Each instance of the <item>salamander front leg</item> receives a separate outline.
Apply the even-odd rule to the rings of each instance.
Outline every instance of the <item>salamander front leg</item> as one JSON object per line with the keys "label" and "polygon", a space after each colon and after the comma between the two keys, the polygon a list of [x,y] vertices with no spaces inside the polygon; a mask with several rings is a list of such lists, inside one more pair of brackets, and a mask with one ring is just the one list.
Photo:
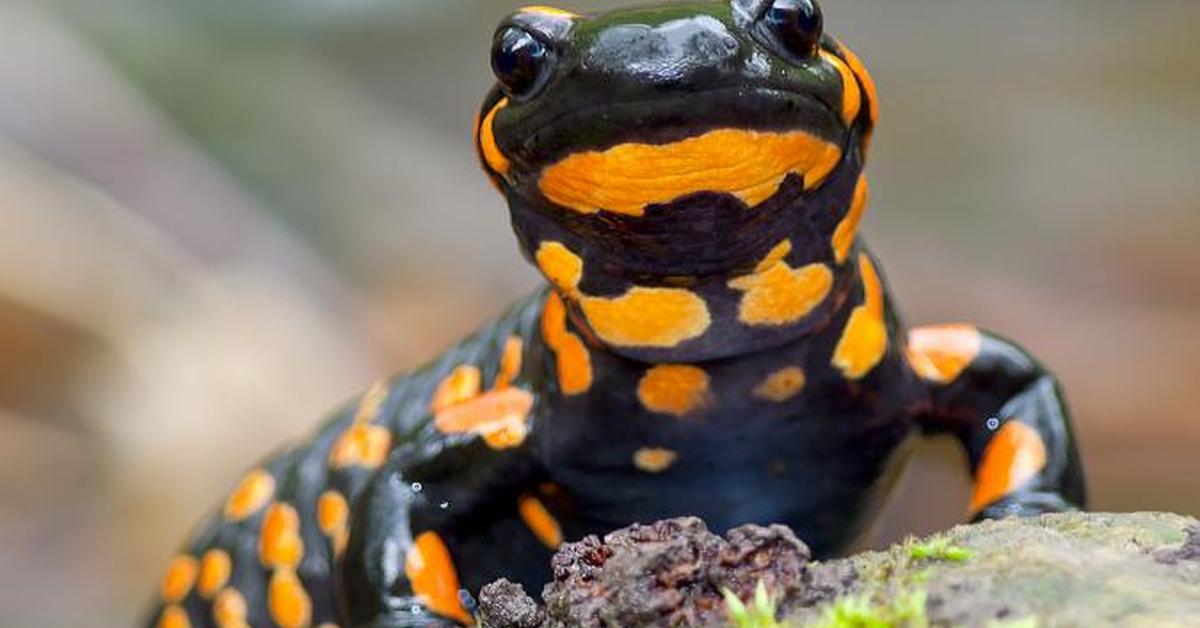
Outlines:
{"label": "salamander front leg", "polygon": [[364,492],[352,517],[349,545],[339,572],[339,596],[350,627],[374,627],[456,626],[473,623],[468,592],[504,573],[515,551],[541,564],[548,564],[550,552],[522,522],[519,504],[534,480],[533,467],[523,449],[494,450],[480,439],[440,439],[397,449],[388,467],[375,476]]}
{"label": "salamander front leg", "polygon": [[953,432],[966,448],[974,483],[969,512],[975,520],[1070,510],[1086,507],[1083,473],[1070,424],[1069,414],[1054,378],[1026,352],[1013,343],[967,325],[940,325],[913,329],[908,336],[908,356],[910,364],[928,390],[927,403],[922,412],[923,423],[929,431]]}

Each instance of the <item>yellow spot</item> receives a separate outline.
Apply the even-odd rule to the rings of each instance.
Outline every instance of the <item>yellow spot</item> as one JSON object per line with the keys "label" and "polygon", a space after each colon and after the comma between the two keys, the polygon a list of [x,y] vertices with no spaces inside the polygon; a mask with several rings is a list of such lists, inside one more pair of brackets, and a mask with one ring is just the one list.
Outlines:
{"label": "yellow spot", "polygon": [[561,345],[564,335],[568,333],[566,329],[566,313],[565,306],[560,296],[556,293],[551,292],[548,296],[543,308],[540,322],[543,340],[551,349],[556,350]]}
{"label": "yellow spot", "polygon": [[844,263],[849,254],[865,211],[869,191],[866,177],[863,175],[858,178],[850,207],[846,215],[837,226],[831,241],[836,260],[839,264]]}
{"label": "yellow spot", "polygon": [[309,624],[311,617],[311,601],[294,569],[290,568],[281,568],[275,570],[271,577],[268,587],[268,608],[271,618],[282,628],[300,628]]}
{"label": "yellow spot", "polygon": [[754,396],[762,399],[779,403],[787,401],[794,397],[802,391],[806,382],[805,372],[799,367],[789,366],[776,371],[770,374],[759,384],[755,388],[753,392]]}
{"label": "yellow spot", "polygon": [[272,505],[263,521],[259,542],[259,553],[261,562],[266,566],[294,568],[299,564],[304,554],[304,544],[300,534],[300,520],[296,509],[288,504],[280,502]]}
{"label": "yellow spot", "polygon": [[451,406],[473,398],[479,395],[482,387],[482,376],[479,368],[469,364],[464,364],[455,368],[444,378],[439,383],[433,394],[431,401],[431,411],[435,413]]}
{"label": "yellow spot", "polygon": [[755,268],[755,272],[760,273],[769,269],[781,262],[792,250],[792,244],[790,239],[784,239],[771,249]]}
{"label": "yellow spot", "polygon": [[668,449],[658,448],[641,448],[636,451],[633,458],[634,465],[639,469],[652,473],[659,473],[667,469],[674,463],[678,456],[675,452]]}
{"label": "yellow spot", "polygon": [[944,384],[954,381],[975,359],[981,351],[983,337],[974,326],[962,324],[941,325],[920,327],[910,331],[908,335],[908,344],[906,356],[910,365],[919,376],[928,381]]}
{"label": "yellow spot", "polygon": [[539,188],[545,197],[556,204],[588,215],[603,210],[633,216],[642,216],[647,205],[669,202],[685,195],[706,191],[731,193],[752,208],[774,195],[789,174],[803,175],[806,190],[819,185],[836,166],[842,154],[838,146],[802,131],[766,132],[731,129],[720,129],[669,144],[624,143],[605,150],[575,153],[545,169],[539,180]]}
{"label": "yellow spot", "polygon": [[211,598],[219,592],[226,584],[232,571],[232,561],[230,555],[222,549],[211,549],[205,553],[201,559],[197,590],[202,597]]}
{"label": "yellow spot", "polygon": [[496,143],[493,126],[495,117],[498,111],[508,105],[508,98],[502,98],[484,117],[479,127],[478,136],[479,145],[485,162],[493,171],[502,176],[507,175],[511,165],[510,161],[501,151]]}
{"label": "yellow spot", "polygon": [[382,380],[372,385],[370,389],[365,393],[360,403],[353,421],[356,423],[367,423],[373,421],[377,416],[387,398],[388,392],[388,384],[386,380]]}
{"label": "yellow spot", "polygon": [[698,367],[687,365],[659,365],[648,369],[639,382],[637,391],[638,397],[644,407],[654,412],[682,416],[693,412],[705,406],[709,399],[709,378],[706,372]]}
{"label": "yellow spot", "polygon": [[258,468],[246,475],[235,489],[227,501],[224,510],[225,517],[232,521],[240,521],[258,512],[270,501],[275,489],[275,481],[272,475],[264,470]]}
{"label": "yellow spot", "polygon": [[871,371],[882,359],[886,351],[888,339],[886,325],[883,318],[884,309],[882,284],[870,259],[864,254],[860,254],[859,261],[863,279],[864,293],[863,303],[853,309],[845,328],[835,350],[831,363],[841,371],[845,377],[852,380],[861,378]]}
{"label": "yellow spot", "polygon": [[199,569],[198,562],[192,555],[178,555],[172,559],[160,585],[160,593],[164,602],[171,603],[182,601],[188,594],[195,583]]}
{"label": "yellow spot", "polygon": [[1008,422],[995,434],[985,450],[976,473],[975,484],[969,508],[970,514],[975,514],[988,505],[1024,485],[1038,474],[1046,465],[1046,450],[1043,440],[1036,430],[1025,424],[1014,420]]}
{"label": "yellow spot", "polygon": [[535,400],[530,392],[517,388],[508,388],[487,392],[475,398],[444,409],[435,415],[435,425],[439,431],[448,434],[471,432],[481,435],[487,444],[496,450],[520,446],[527,434],[527,417]]}
{"label": "yellow spot", "polygon": [[837,70],[841,78],[843,86],[842,113],[843,122],[847,125],[851,125],[860,111],[862,98],[859,86],[855,76],[845,62],[835,55],[823,49],[820,54],[823,59]]}
{"label": "yellow spot", "polygon": [[559,8],[539,5],[522,7],[518,11],[518,13],[534,13],[551,17],[555,17],[571,19],[579,18],[578,14]]}
{"label": "yellow spot", "polygon": [[535,254],[535,260],[540,270],[553,285],[565,294],[575,296],[578,284],[581,280],[583,269],[583,260],[561,243],[556,241],[547,241],[540,244]]}
{"label": "yellow spot", "polygon": [[523,341],[519,336],[510,336],[506,340],[495,382],[493,388],[499,390],[509,387],[520,372],[522,363]]}
{"label": "yellow spot", "polygon": [[191,624],[186,611],[181,607],[177,605],[168,605],[162,611],[157,626],[159,628],[190,628]]}
{"label": "yellow spot", "polygon": [[426,531],[417,536],[405,560],[405,572],[415,595],[419,597],[430,610],[464,624],[471,624],[474,620],[462,605],[459,595],[459,580],[448,549],[439,535],[434,532]]}
{"label": "yellow spot", "polygon": [[745,292],[739,304],[739,320],[747,325],[758,326],[781,326],[797,322],[824,301],[833,286],[833,274],[827,265],[816,263],[793,269],[780,259],[768,265],[765,260],[757,272],[730,280],[728,284],[731,288]]}
{"label": "yellow spot", "polygon": [[363,424],[354,424],[347,428],[334,443],[330,451],[329,460],[332,467],[338,469],[356,466],[373,469],[381,465],[386,458],[391,444],[391,433],[385,428],[377,425]]}
{"label": "yellow spot", "polygon": [[532,496],[526,495],[519,498],[518,503],[518,511],[521,518],[537,538],[546,546],[551,549],[556,549],[563,543],[563,537],[560,525],[540,500]]}
{"label": "yellow spot", "polygon": [[317,509],[317,517],[318,527],[330,540],[335,556],[340,556],[344,550],[348,537],[348,527],[349,507],[345,498],[337,490],[328,490],[322,494],[318,500]]}
{"label": "yellow spot", "polygon": [[703,334],[712,322],[707,306],[702,298],[687,289],[634,286],[621,296],[612,298],[581,296],[580,305],[589,325],[599,338],[613,346],[669,348]]}
{"label": "yellow spot", "polygon": [[247,604],[243,595],[237,590],[233,588],[224,588],[215,598],[212,611],[214,622],[218,628],[246,628]]}

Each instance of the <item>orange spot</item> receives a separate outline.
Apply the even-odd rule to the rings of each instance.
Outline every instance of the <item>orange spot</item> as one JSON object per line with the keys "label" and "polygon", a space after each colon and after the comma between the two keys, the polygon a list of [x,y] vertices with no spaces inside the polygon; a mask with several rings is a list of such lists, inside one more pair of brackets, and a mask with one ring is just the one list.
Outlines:
{"label": "orange spot", "polygon": [[784,402],[794,397],[802,391],[806,382],[805,372],[799,367],[789,366],[776,371],[768,375],[753,391],[754,396],[762,399],[779,403]]}
{"label": "orange spot", "polygon": [[378,468],[386,459],[391,443],[391,433],[385,428],[377,425],[363,424],[356,424],[351,426],[334,442],[329,455],[330,465],[335,468],[344,468],[357,465],[370,469]]}
{"label": "orange spot", "polygon": [[869,190],[868,184],[865,175],[860,175],[855,187],[850,207],[846,215],[837,226],[831,241],[836,260],[839,264],[844,263],[848,256],[855,239],[860,224],[865,212]]}
{"label": "orange spot", "polygon": [[475,397],[480,393],[482,386],[482,376],[479,368],[468,363],[457,367],[441,380],[434,392],[431,401],[431,409],[434,413]]}
{"label": "orange spot", "polygon": [[589,324],[598,337],[609,344],[620,347],[652,347],[669,348],[703,334],[711,324],[711,318],[705,301],[688,289],[634,286],[621,296],[612,298],[581,296],[580,306]]}
{"label": "orange spot", "polygon": [[860,379],[872,370],[882,359],[886,352],[888,340],[886,325],[883,318],[883,291],[881,282],[872,263],[866,254],[860,254],[859,262],[863,277],[864,297],[863,303],[853,309],[830,362],[849,379]]}
{"label": "orange spot", "polygon": [[583,341],[576,335],[566,330],[566,311],[562,300],[557,293],[551,293],[543,309],[541,320],[542,336],[547,345],[556,355],[556,373],[561,393],[565,395],[573,395],[585,392],[590,388],[593,376],[590,355]]}
{"label": "orange spot", "polygon": [[218,628],[246,628],[247,604],[244,597],[238,590],[231,588],[224,588],[217,596],[214,601],[212,610],[214,622]]}
{"label": "orange spot", "polygon": [[790,239],[784,239],[772,248],[763,259],[755,266],[755,273],[761,273],[771,268],[783,260],[792,251],[792,244]]}
{"label": "orange spot", "polygon": [[545,169],[539,180],[539,188],[545,197],[556,204],[586,214],[604,210],[632,216],[642,216],[647,205],[665,203],[689,194],[705,191],[731,193],[752,208],[775,194],[788,174],[802,175],[807,190],[821,184],[842,157],[839,146],[801,131],[766,132],[731,129],[718,129],[698,136],[667,144],[624,143],[605,150],[575,153]]}
{"label": "orange spot", "polygon": [[545,241],[540,244],[535,254],[535,260],[540,270],[553,285],[565,294],[572,295],[576,294],[578,283],[582,280],[583,266],[583,260],[561,243],[556,241]]}
{"label": "orange spot", "polygon": [[557,353],[556,371],[560,390],[564,395],[573,395],[585,392],[590,388],[593,377],[590,355],[583,341],[576,334],[567,334],[563,339]]}
{"label": "orange spot", "polygon": [[507,175],[512,162],[503,154],[496,143],[493,126],[495,117],[498,111],[508,105],[508,98],[502,98],[483,118],[478,131],[478,141],[486,165],[501,176]]}
{"label": "orange spot", "polygon": [[348,529],[349,507],[345,498],[337,490],[330,490],[323,493],[318,500],[317,509],[317,518],[318,526],[329,539],[335,556],[339,556],[343,553],[348,537]]}
{"label": "orange spot", "polygon": [[842,113],[843,122],[847,125],[852,124],[860,111],[862,98],[859,86],[854,74],[844,61],[828,51],[823,50],[819,53],[823,59],[837,70],[840,75],[843,86]]}
{"label": "orange spot", "polygon": [[551,17],[555,17],[571,19],[578,18],[578,14],[563,9],[547,6],[536,5],[523,7],[518,10],[519,13],[534,13]]}
{"label": "orange spot", "polygon": [[356,423],[367,423],[373,421],[377,416],[387,398],[389,390],[387,381],[379,381],[372,385],[370,389],[365,393],[360,403],[353,421]]}
{"label": "orange spot", "polygon": [[503,389],[509,387],[520,372],[522,363],[523,341],[519,336],[510,336],[506,340],[493,389]]}
{"label": "orange spot", "polygon": [[311,601],[295,571],[290,568],[279,568],[273,573],[268,586],[268,610],[272,619],[282,628],[298,628],[309,625],[311,615]]}
{"label": "orange spot", "polygon": [[527,433],[527,416],[532,407],[534,399],[532,394],[525,390],[517,388],[508,388],[488,392],[475,398],[442,410],[435,415],[435,425],[439,431],[448,434],[470,432],[480,434],[488,445],[496,449],[514,447],[522,443]]}
{"label": "orange spot", "polygon": [[976,473],[975,484],[969,508],[970,514],[975,514],[990,504],[1030,481],[1043,469],[1046,463],[1046,450],[1043,440],[1036,430],[1025,424],[1014,420],[1008,422],[995,434],[985,450]]}
{"label": "orange spot", "polygon": [[[759,326],[779,326],[793,323],[801,319],[826,299],[833,285],[833,274],[825,264],[810,264],[797,269],[790,268],[782,259],[786,254],[786,250],[780,254],[778,245],[758,266],[754,273],[738,277],[728,282],[729,287],[745,292],[739,304],[739,320],[748,325]],[[791,242],[785,241],[789,251]]]}
{"label": "orange spot", "polygon": [[952,382],[971,364],[980,353],[982,345],[982,336],[974,326],[962,324],[941,325],[920,327],[909,331],[908,338],[907,359],[915,372],[924,379],[941,384]]}
{"label": "orange spot", "polygon": [[189,555],[178,555],[172,559],[160,585],[160,593],[163,600],[168,603],[174,603],[183,600],[191,590],[196,580],[199,568],[197,559]]}
{"label": "orange spot", "polygon": [[462,605],[459,595],[459,580],[448,549],[440,536],[434,532],[426,531],[417,536],[405,559],[405,572],[413,591],[432,611],[465,624],[473,623],[473,619]]}
{"label": "orange spot", "polygon": [[240,521],[258,512],[270,501],[275,489],[275,481],[272,475],[264,470],[257,469],[246,475],[235,489],[227,501],[224,510],[225,517],[232,521]]}
{"label": "orange spot", "polygon": [[232,561],[230,556],[226,551],[219,549],[211,549],[204,554],[201,560],[197,589],[199,594],[206,598],[211,598],[223,588],[229,579],[232,569]]}
{"label": "orange spot", "polygon": [[518,511],[521,518],[537,538],[546,546],[551,549],[556,549],[563,543],[563,537],[560,525],[540,500],[532,496],[526,495],[519,498],[518,503]]}
{"label": "orange spot", "polygon": [[191,624],[186,612],[182,607],[175,605],[170,605],[163,608],[157,624],[158,628],[190,628]]}
{"label": "orange spot", "polygon": [[304,554],[304,544],[300,534],[300,521],[297,511],[291,505],[279,502],[272,505],[264,519],[260,534],[259,547],[260,560],[265,566],[294,568],[298,565]]}
{"label": "orange spot", "polygon": [[658,448],[641,448],[636,451],[633,458],[634,465],[639,469],[652,473],[659,473],[667,469],[674,463],[678,456],[675,452],[668,449]]}
{"label": "orange spot", "polygon": [[639,382],[637,393],[642,404],[651,411],[678,416],[682,416],[695,411],[707,404],[709,395],[709,378],[705,371],[695,366],[683,365],[659,365],[648,369]]}

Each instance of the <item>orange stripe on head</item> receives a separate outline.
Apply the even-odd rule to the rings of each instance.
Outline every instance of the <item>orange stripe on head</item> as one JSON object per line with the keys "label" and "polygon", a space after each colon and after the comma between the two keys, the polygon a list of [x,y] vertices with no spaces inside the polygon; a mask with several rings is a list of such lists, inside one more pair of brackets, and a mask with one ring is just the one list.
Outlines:
{"label": "orange stripe on head", "polygon": [[868,255],[860,254],[859,263],[862,276],[864,296],[862,303],[853,309],[830,362],[840,370],[847,379],[855,380],[864,377],[881,361],[886,352],[888,341],[888,332],[883,318],[884,310],[882,283]]}
{"label": "orange stripe on head", "polygon": [[[879,100],[876,84],[869,72],[861,60],[854,52],[844,45],[838,45],[850,69],[857,78],[867,100],[869,116],[872,127],[878,123],[879,117]],[[863,150],[864,154],[868,151],[872,134],[870,130],[863,137]]]}
{"label": "orange stripe on head", "polygon": [[973,515],[992,503],[1024,485],[1032,479],[1046,466],[1046,449],[1042,438],[1034,428],[1015,420],[1010,420],[995,434],[985,450],[976,473],[975,484],[968,511]]}
{"label": "orange stripe on head", "polygon": [[845,217],[839,222],[831,239],[836,261],[840,264],[845,262],[849,255],[866,209],[869,192],[869,187],[865,175],[860,175],[855,187],[850,207]]}
{"label": "orange stripe on head", "polygon": [[563,543],[563,536],[560,525],[540,500],[530,495],[526,495],[519,498],[518,503],[518,513],[527,526],[544,545],[553,550],[558,548]]}
{"label": "orange stripe on head", "polygon": [[511,166],[511,162],[503,153],[496,142],[494,131],[495,117],[498,111],[507,106],[509,102],[507,98],[502,98],[482,119],[478,126],[477,139],[485,164],[500,176],[506,176]]}
{"label": "orange stripe on head", "polygon": [[925,380],[941,384],[953,382],[976,359],[982,348],[982,336],[974,326],[963,324],[947,324],[942,325],[919,327],[910,331],[908,335],[907,359],[914,371]]}
{"label": "orange stripe on head", "polygon": [[559,8],[549,6],[537,5],[527,6],[518,9],[517,13],[532,13],[549,17],[572,19],[580,17],[579,15],[573,12]]}
{"label": "orange stripe on head", "polygon": [[789,174],[803,175],[806,190],[817,186],[834,170],[842,154],[838,146],[802,131],[766,132],[731,129],[719,129],[669,144],[624,143],[605,150],[575,153],[545,169],[539,180],[539,188],[545,197],[556,204],[583,214],[590,214],[603,210],[631,216],[643,216],[647,205],[665,203],[696,192],[722,192],[732,194],[752,208],[774,195]]}
{"label": "orange stripe on head", "polygon": [[459,594],[460,589],[458,577],[448,549],[439,535],[434,532],[426,531],[417,536],[405,559],[405,572],[413,591],[425,604],[432,611],[465,624],[473,623],[473,619],[463,606]]}
{"label": "orange stripe on head", "polygon": [[846,63],[834,54],[823,50],[819,53],[823,59],[837,70],[841,78],[843,87],[842,108],[842,120],[848,126],[853,123],[861,108],[861,93],[857,79]]}

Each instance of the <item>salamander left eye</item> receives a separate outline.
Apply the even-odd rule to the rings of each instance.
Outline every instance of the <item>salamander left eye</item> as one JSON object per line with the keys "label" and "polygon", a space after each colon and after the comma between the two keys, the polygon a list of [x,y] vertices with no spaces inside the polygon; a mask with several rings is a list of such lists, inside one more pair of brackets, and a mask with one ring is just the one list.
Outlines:
{"label": "salamander left eye", "polygon": [[491,62],[494,74],[510,97],[520,98],[532,96],[545,82],[552,64],[552,53],[546,45],[527,31],[516,27],[508,27],[498,32],[494,38]]}
{"label": "salamander left eye", "polygon": [[760,19],[760,27],[788,53],[800,58],[810,57],[817,48],[823,29],[823,15],[815,0],[774,0],[767,9]]}

